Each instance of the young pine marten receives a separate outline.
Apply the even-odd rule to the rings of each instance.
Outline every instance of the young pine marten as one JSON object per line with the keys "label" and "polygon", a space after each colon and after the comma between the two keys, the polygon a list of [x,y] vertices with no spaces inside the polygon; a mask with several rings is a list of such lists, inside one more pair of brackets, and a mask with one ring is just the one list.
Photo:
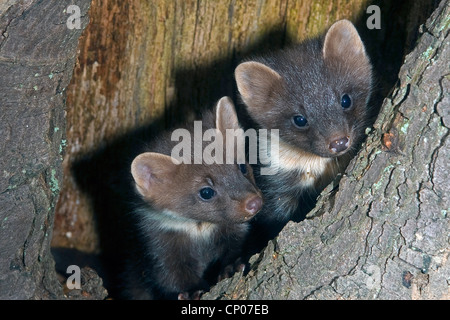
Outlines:
{"label": "young pine marten", "polygon": [[[205,164],[205,160],[199,164],[182,163],[171,156],[177,142],[172,141],[171,132],[166,132],[150,144],[145,151],[137,156],[132,163],[131,170],[137,192],[141,200],[140,204],[134,213],[137,223],[136,249],[131,252],[124,275],[126,284],[125,297],[136,299],[197,299],[201,290],[207,290],[209,285],[207,272],[214,266],[221,272],[227,272],[239,256],[249,225],[249,221],[261,210],[263,202],[261,194],[255,183],[252,170],[248,163],[237,163],[236,154],[234,164],[220,163]],[[240,129],[234,106],[229,98],[224,97],[218,103],[214,112],[207,112],[202,119],[202,136],[209,129],[218,130],[224,138],[223,145],[225,149],[226,129]],[[185,129],[194,138],[194,125]],[[205,145],[204,141],[193,141],[193,144]],[[217,280],[217,274],[212,277]]]}
{"label": "young pine marten", "polygon": [[287,222],[298,214],[302,208],[299,198],[312,190],[321,191],[346,165],[352,152],[362,140],[368,120],[368,105],[372,84],[372,68],[364,46],[353,24],[345,19],[333,24],[324,37],[308,40],[301,44],[241,63],[235,71],[238,90],[250,116],[256,124],[265,129],[279,129],[279,154],[269,154],[271,165],[277,169],[274,175],[260,175],[255,171],[258,184],[264,194],[265,207],[254,221],[255,229],[268,239],[276,235]]}

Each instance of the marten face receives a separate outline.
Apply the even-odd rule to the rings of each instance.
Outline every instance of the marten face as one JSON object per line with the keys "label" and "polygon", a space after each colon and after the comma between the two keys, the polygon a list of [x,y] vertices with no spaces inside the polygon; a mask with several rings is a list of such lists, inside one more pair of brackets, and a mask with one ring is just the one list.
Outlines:
{"label": "marten face", "polygon": [[177,214],[182,217],[198,221],[222,224],[233,223],[242,223],[250,220],[262,208],[262,197],[255,184],[251,167],[247,164],[209,164],[180,164],[169,174],[164,177],[167,183],[161,184],[153,193],[148,194],[154,207],[159,210],[166,210]]}
{"label": "marten face", "polygon": [[[170,156],[165,154],[150,152],[139,154],[134,160],[131,167],[131,172],[136,183],[137,190],[144,200],[148,202],[153,209],[163,213],[171,219],[181,222],[185,220],[218,224],[243,223],[250,220],[259,212],[263,203],[261,194],[255,183],[251,166],[246,163],[238,163],[236,157],[234,163],[228,164],[213,163],[209,164],[203,163],[199,164],[181,163]],[[215,128],[222,133],[221,137],[226,137],[225,129],[238,129],[239,125],[233,103],[227,98],[222,98],[218,103],[215,115]],[[161,143],[171,143],[162,141]]]}
{"label": "marten face", "polygon": [[243,63],[236,68],[236,79],[241,96],[248,109],[249,114],[261,127],[269,129],[279,129],[280,140],[294,149],[298,149],[305,153],[327,158],[340,156],[350,150],[360,141],[364,133],[367,116],[367,104],[371,89],[371,66],[358,33],[350,22],[343,20],[334,24],[327,33],[323,41],[308,41],[301,45],[255,61]]}

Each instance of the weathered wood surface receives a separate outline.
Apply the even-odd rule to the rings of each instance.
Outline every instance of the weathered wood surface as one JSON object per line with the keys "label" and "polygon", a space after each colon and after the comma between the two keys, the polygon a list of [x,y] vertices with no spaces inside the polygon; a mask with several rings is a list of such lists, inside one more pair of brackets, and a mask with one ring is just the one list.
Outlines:
{"label": "weathered wood surface", "polygon": [[258,257],[254,257],[252,268],[247,276],[237,275],[220,283],[202,298],[209,299],[450,299],[450,250],[449,235],[450,185],[448,181],[450,170],[450,142],[448,138],[450,121],[450,68],[449,27],[450,1],[443,1],[421,29],[422,35],[414,51],[407,56],[399,74],[399,81],[392,94],[385,99],[378,119],[363,148],[351,163],[340,182],[338,191],[330,196],[331,185],[324,193],[308,219],[299,223],[290,223],[282,232]]}

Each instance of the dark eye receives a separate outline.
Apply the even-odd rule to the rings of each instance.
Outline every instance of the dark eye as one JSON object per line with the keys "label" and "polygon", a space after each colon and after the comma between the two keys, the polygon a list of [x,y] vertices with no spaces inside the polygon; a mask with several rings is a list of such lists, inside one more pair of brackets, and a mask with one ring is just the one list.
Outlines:
{"label": "dark eye", "polygon": [[247,168],[246,164],[240,164],[238,165],[240,170],[244,175],[247,174]]}
{"label": "dark eye", "polygon": [[303,116],[301,115],[297,115],[292,118],[295,125],[300,128],[304,128],[306,127],[308,123],[307,119]]}
{"label": "dark eye", "polygon": [[344,94],[341,99],[341,104],[342,108],[347,109],[351,107],[352,105],[352,101],[349,95],[348,94]]}
{"label": "dark eye", "polygon": [[215,192],[212,188],[208,187],[203,187],[199,192],[200,198],[203,200],[210,200],[213,196],[214,198]]}

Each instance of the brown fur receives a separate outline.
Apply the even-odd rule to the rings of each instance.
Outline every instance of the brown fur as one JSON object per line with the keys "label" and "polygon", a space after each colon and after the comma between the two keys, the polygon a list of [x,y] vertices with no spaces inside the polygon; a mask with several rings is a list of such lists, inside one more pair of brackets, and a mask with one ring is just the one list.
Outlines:
{"label": "brown fur", "polygon": [[[278,173],[272,176],[258,176],[258,184],[263,191],[266,206],[254,222],[260,224],[271,234],[275,233],[303,207],[299,205],[299,198],[312,190],[318,191],[331,181],[345,166],[348,159],[347,155],[354,151],[362,140],[368,116],[367,104],[370,96],[372,83],[372,72],[370,62],[358,33],[350,21],[342,20],[332,25],[324,37],[308,40],[299,45],[242,63],[235,70],[237,86],[249,114],[259,127],[266,129],[279,129],[280,137],[279,160],[271,164],[279,168]],[[300,115],[307,119],[307,126],[300,127],[293,122],[294,117]],[[348,94],[352,102],[350,107],[343,108],[341,98]],[[340,143],[345,146],[338,150],[334,147]]]}
{"label": "brown fur", "polygon": [[[240,253],[248,228],[248,223],[262,206],[261,194],[255,183],[251,168],[247,163],[247,172],[242,172],[237,163],[229,164],[193,164],[181,163],[171,157],[171,151],[176,142],[171,141],[169,131],[150,144],[145,151],[134,159],[131,168],[137,192],[141,198],[141,205],[133,212],[137,220],[138,236],[137,250],[131,255],[125,277],[130,285],[126,290],[130,298],[180,298],[198,297],[198,291],[207,289],[209,282],[206,273],[214,264],[218,264],[220,270],[233,263]],[[238,129],[239,126],[233,103],[227,98],[221,98],[214,113],[208,111],[203,118],[203,131],[215,128],[225,134],[225,129]],[[216,194],[210,199],[202,199],[200,191],[205,187],[213,189]],[[192,126],[187,126],[187,130],[192,133]],[[217,279],[217,273],[213,278]]]}

